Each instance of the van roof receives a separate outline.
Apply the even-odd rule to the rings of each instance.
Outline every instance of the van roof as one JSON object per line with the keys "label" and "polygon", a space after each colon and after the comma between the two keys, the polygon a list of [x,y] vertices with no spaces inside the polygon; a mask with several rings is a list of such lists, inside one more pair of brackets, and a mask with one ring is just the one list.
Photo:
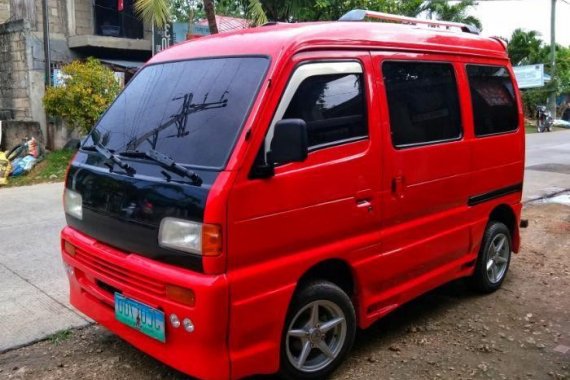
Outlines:
{"label": "van roof", "polygon": [[148,62],[152,63],[203,57],[246,55],[265,55],[273,58],[285,54],[293,54],[300,51],[320,49],[359,49],[428,52],[504,59],[508,59],[504,43],[497,38],[484,37],[479,35],[432,27],[375,22],[338,21],[334,22],[286,23],[281,23],[232,32],[213,35],[185,42],[174,46],[158,54]]}

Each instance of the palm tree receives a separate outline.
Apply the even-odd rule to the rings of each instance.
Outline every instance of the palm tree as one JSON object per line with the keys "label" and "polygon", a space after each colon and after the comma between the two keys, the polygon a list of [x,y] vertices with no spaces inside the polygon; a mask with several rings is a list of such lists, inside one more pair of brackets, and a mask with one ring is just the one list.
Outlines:
{"label": "palm tree", "polygon": [[[137,14],[145,23],[159,27],[162,27],[171,20],[171,4],[169,0],[135,0],[134,8]],[[203,0],[205,14],[207,18],[210,31],[211,34],[216,34],[218,31],[215,15],[215,11],[214,0]]]}
{"label": "palm tree", "polygon": [[480,20],[468,14],[468,9],[476,4],[474,0],[463,0],[456,4],[452,5],[446,0],[432,0],[426,5],[425,9],[429,11],[432,16],[435,16],[436,19],[473,25],[477,27],[480,31],[482,27]]}
{"label": "palm tree", "polygon": [[140,18],[147,24],[154,25],[158,27],[162,27],[169,22],[171,14],[170,11],[170,4],[169,0],[136,0],[134,4],[135,11]]}
{"label": "palm tree", "polygon": [[540,61],[542,40],[538,37],[540,36],[539,32],[533,30],[533,31],[526,32],[519,28],[514,31],[508,44],[508,54],[513,65],[528,64],[532,64]]}
{"label": "palm tree", "polygon": [[216,20],[215,9],[214,0],[203,0],[205,14],[208,21],[209,28],[210,32],[210,34],[217,34],[218,30]]}
{"label": "palm tree", "polygon": [[427,0],[371,0],[367,1],[355,0],[326,0],[318,2],[307,0],[294,0],[290,1],[278,0],[241,0],[242,4],[245,1],[248,5],[245,13],[254,25],[260,25],[265,23],[268,19],[274,21],[304,21],[337,20],[344,14],[353,9],[362,8],[414,17],[426,10]]}

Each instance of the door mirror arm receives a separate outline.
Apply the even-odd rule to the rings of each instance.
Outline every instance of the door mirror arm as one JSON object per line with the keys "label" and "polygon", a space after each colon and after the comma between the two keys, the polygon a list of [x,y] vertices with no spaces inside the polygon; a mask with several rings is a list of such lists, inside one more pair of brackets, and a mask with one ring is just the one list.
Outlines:
{"label": "door mirror arm", "polygon": [[284,119],[279,121],[275,125],[274,134],[270,146],[270,151],[267,153],[266,162],[258,162],[252,169],[250,173],[250,178],[267,178],[272,177],[275,173],[275,166],[295,162],[302,162],[308,157],[308,141],[307,126],[305,121],[301,119]]}
{"label": "door mirror arm", "polygon": [[253,166],[251,172],[250,170],[249,178],[252,179],[265,179],[274,176],[275,172],[274,168],[275,168],[273,163],[261,163]]}

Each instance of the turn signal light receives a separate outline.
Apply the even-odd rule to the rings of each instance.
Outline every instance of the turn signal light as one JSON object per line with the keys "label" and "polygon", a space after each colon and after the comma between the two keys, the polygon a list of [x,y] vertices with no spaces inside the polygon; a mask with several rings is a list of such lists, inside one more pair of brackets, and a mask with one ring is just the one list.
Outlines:
{"label": "turn signal light", "polygon": [[202,227],[202,256],[219,256],[222,252],[222,236],[221,227],[217,225],[211,224],[204,224]]}
{"label": "turn signal light", "polygon": [[195,296],[194,292],[190,289],[188,289],[173,285],[166,285],[166,297],[171,300],[185,305],[191,306],[195,306]]}
{"label": "turn signal light", "polygon": [[76,253],[75,248],[71,243],[66,240],[64,240],[64,242],[63,247],[65,252],[71,256],[75,256]]}

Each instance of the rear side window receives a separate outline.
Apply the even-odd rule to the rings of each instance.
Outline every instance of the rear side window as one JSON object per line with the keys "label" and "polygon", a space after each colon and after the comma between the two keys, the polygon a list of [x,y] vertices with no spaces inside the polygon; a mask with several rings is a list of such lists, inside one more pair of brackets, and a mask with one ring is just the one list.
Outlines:
{"label": "rear side window", "polygon": [[518,114],[516,101],[513,84],[508,71],[505,67],[493,66],[467,65],[467,72],[469,81],[474,119],[475,133],[476,136],[482,136],[507,132],[516,130],[518,125]]}
{"label": "rear side window", "polygon": [[284,119],[295,118],[303,119],[307,124],[309,148],[315,148],[368,136],[365,101],[363,90],[363,81],[362,74],[336,74],[334,75],[320,75],[309,77],[301,83],[287,108],[283,117]]}
{"label": "rear side window", "polygon": [[462,136],[460,117],[460,112],[456,82],[453,66],[447,63],[413,62],[383,62],[382,67],[388,102],[393,146],[402,147],[446,141],[458,139]]}

